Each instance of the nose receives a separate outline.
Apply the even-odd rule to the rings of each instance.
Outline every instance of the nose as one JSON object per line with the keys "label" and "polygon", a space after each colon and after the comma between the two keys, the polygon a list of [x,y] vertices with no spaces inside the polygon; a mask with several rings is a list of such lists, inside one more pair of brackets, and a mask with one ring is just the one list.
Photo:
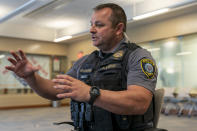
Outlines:
{"label": "nose", "polygon": [[96,33],[96,30],[94,25],[93,24],[90,28],[90,33]]}

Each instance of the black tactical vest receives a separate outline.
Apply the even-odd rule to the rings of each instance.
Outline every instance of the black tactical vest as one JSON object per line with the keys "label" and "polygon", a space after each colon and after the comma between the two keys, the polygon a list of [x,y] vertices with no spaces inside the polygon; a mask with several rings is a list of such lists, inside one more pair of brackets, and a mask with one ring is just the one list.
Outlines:
{"label": "black tactical vest", "polygon": [[[82,81],[91,86],[96,86],[101,89],[114,91],[127,90],[127,65],[129,54],[136,49],[140,47],[133,43],[126,43],[123,47],[114,53],[108,54],[104,57],[100,57],[98,51],[95,51],[89,55],[80,68],[78,74],[78,79]],[[74,122],[75,129],[77,129],[80,131],[141,131],[147,128],[152,127],[153,111],[153,106],[152,102],[147,112],[143,115],[135,115],[131,116],[127,115],[118,115],[110,112],[98,107],[89,105],[88,103],[77,102],[72,100],[71,103],[71,118]]]}

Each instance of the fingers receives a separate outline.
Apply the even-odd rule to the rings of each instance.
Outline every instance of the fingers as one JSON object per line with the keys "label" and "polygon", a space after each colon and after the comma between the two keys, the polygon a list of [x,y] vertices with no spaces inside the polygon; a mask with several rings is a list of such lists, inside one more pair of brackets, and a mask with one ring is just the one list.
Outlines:
{"label": "fingers", "polygon": [[14,65],[18,64],[17,63],[14,59],[9,57],[8,60],[10,62]]}
{"label": "fingers", "polygon": [[12,55],[16,60],[16,61],[20,61],[21,60],[20,57],[14,52],[12,51],[10,52]]}
{"label": "fingers", "polygon": [[23,60],[26,60],[27,59],[23,51],[21,50],[19,50],[20,55]]}
{"label": "fingers", "polygon": [[60,89],[63,90],[63,93],[57,95],[58,98],[71,98],[72,92],[72,83],[69,81],[65,79],[53,79],[52,81],[57,84],[53,87],[56,89]]}
{"label": "fingers", "polygon": [[5,68],[8,70],[13,71],[16,69],[12,66],[6,66]]}
{"label": "fingers", "polygon": [[62,85],[72,86],[72,82],[71,82],[66,79],[56,78],[58,79],[55,79],[51,80],[55,83]]}
{"label": "fingers", "polygon": [[73,82],[75,79],[74,78],[69,76],[70,75],[57,75],[56,78],[63,79],[65,79],[71,82]]}
{"label": "fingers", "polygon": [[54,88],[56,89],[60,89],[67,93],[67,92],[71,92],[72,90],[73,89],[69,86],[65,85],[55,85]]}
{"label": "fingers", "polygon": [[72,93],[63,93],[61,94],[57,94],[57,97],[60,98],[71,98],[72,97]]}
{"label": "fingers", "polygon": [[[16,59],[16,61],[20,61],[20,60],[27,60],[26,56],[22,50],[18,50],[19,54],[20,54],[20,57],[19,57],[19,55],[17,55],[17,53],[15,53],[14,51],[9,52],[12,54],[12,55]],[[20,58],[21,57],[21,58]]]}

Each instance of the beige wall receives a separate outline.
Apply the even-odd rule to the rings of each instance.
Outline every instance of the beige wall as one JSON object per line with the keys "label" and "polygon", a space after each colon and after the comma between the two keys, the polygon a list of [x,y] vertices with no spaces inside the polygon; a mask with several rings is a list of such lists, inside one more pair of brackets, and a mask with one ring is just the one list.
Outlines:
{"label": "beige wall", "polygon": [[[51,101],[41,97],[36,94],[19,94],[21,95],[17,94],[12,94],[8,95],[0,95],[0,109],[18,108],[21,107],[32,107],[47,106],[51,106],[52,104],[52,102]],[[69,103],[70,99],[65,99],[60,101],[62,105],[69,105]]]}
{"label": "beige wall", "polygon": [[18,51],[16,50],[20,49],[24,50],[27,53],[41,54],[44,55],[59,55],[66,56],[67,54],[67,49],[66,45],[62,44],[57,44],[52,42],[36,41],[32,40],[18,39],[14,38],[0,37],[0,51],[11,51],[9,50]]}
{"label": "beige wall", "polygon": [[81,51],[85,52],[83,53],[85,54],[89,54],[96,49],[98,48],[95,48],[92,44],[92,40],[91,42],[90,38],[86,38],[88,39],[84,39],[71,44],[68,44],[67,51],[68,51],[67,53],[68,63],[68,67],[71,67],[72,62],[77,60],[77,54]]}
{"label": "beige wall", "polygon": [[139,26],[134,28],[130,28],[127,33],[129,37],[133,41],[137,43],[154,40],[166,38],[176,36],[188,34],[195,33],[197,32],[197,13],[194,13],[190,14],[173,18],[165,20],[152,23],[144,25]]}

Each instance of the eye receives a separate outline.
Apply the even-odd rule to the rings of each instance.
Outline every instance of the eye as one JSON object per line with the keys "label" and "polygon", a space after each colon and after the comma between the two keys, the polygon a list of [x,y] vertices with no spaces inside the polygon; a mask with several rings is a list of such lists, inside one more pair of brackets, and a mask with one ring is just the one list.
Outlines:
{"label": "eye", "polygon": [[103,27],[105,25],[102,23],[96,23],[95,26],[98,27]]}
{"label": "eye", "polygon": [[96,23],[90,22],[90,26],[92,27],[93,26],[99,28],[103,27],[104,25],[105,27],[105,24],[100,22],[94,22]]}

